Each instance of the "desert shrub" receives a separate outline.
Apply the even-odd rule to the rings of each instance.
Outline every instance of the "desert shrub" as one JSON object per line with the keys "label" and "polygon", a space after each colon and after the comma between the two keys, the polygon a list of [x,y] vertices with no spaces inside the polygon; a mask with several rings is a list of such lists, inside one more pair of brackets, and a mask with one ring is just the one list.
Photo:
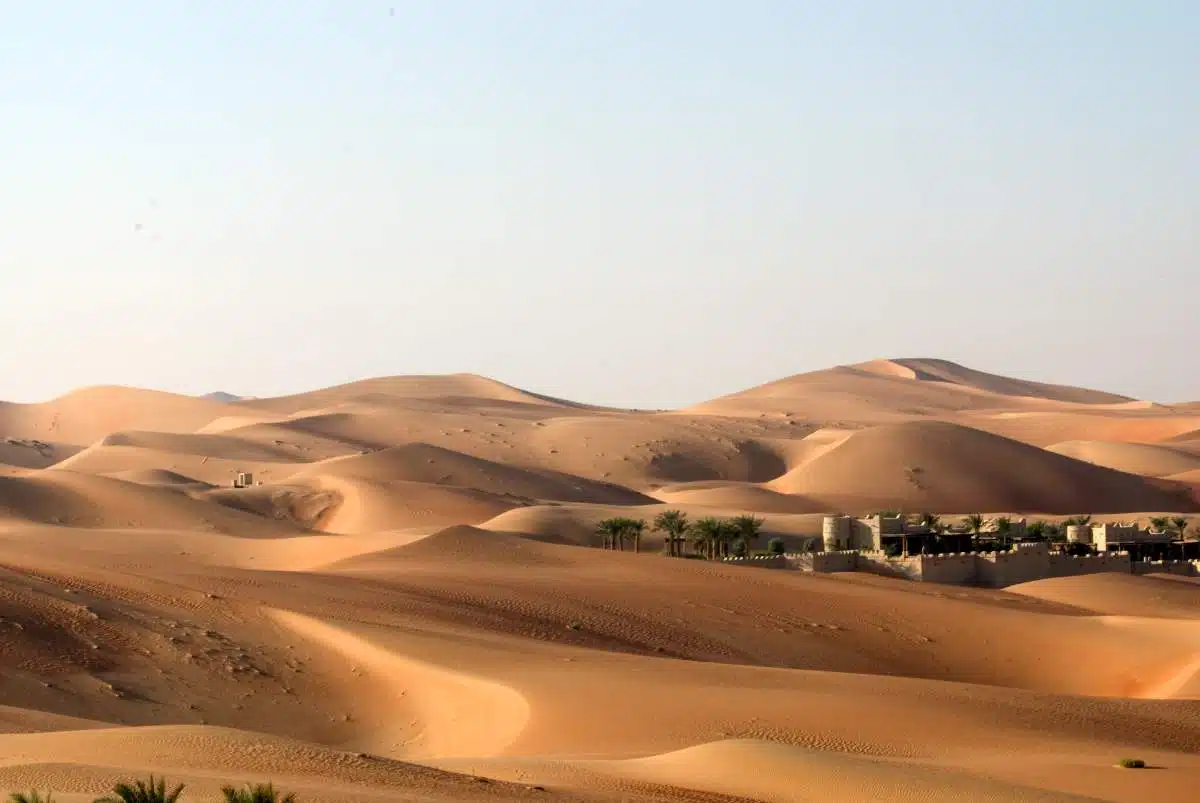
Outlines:
{"label": "desert shrub", "polygon": [[1146,764],[1144,760],[1136,758],[1122,758],[1119,763],[1119,767],[1130,769],[1130,768],[1137,769],[1145,768]]}
{"label": "desert shrub", "polygon": [[896,558],[901,556],[903,552],[903,548],[901,544],[897,543],[889,543],[883,545],[882,551],[884,552],[887,557]]}
{"label": "desert shrub", "polygon": [[740,538],[735,540],[732,547],[732,555],[735,557],[742,558],[746,557],[749,553],[748,545],[745,539]]}
{"label": "desert shrub", "polygon": [[296,796],[292,793],[285,794],[275,789],[271,783],[265,784],[248,784],[241,789],[230,786],[226,786],[221,789],[226,803],[296,803]]}
{"label": "desert shrub", "polygon": [[44,796],[36,790],[32,790],[28,792],[19,792],[10,794],[8,799],[10,803],[53,803],[52,793],[48,791]]}
{"label": "desert shrub", "polygon": [[114,785],[111,795],[97,799],[95,803],[176,803],[184,788],[183,783],[177,786],[168,793],[164,778],[157,779],[152,774],[148,781],[138,780],[134,782],[120,782]]}
{"label": "desert shrub", "polygon": [[782,539],[777,537],[769,539],[767,546],[768,553],[772,555],[782,555],[786,553],[786,548]]}

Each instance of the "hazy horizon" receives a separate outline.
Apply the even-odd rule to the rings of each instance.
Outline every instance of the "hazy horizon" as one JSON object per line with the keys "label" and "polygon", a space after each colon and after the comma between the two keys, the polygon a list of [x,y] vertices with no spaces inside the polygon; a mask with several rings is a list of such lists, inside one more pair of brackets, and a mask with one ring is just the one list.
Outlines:
{"label": "hazy horizon", "polygon": [[1082,386],[1164,403],[1200,400],[1200,322],[1186,303],[1200,296],[1196,219],[1200,221],[1200,6],[1176,2],[862,3],[610,3],[568,7],[529,1],[495,6],[467,3],[260,2],[252,8],[125,2],[94,8],[59,2],[0,9],[0,290],[5,304],[0,400],[43,401],[84,385],[121,384],[192,394],[282,395],[376,375],[472,372],[548,395],[622,407],[676,408],[805,371],[885,357],[934,357],[1017,378]]}

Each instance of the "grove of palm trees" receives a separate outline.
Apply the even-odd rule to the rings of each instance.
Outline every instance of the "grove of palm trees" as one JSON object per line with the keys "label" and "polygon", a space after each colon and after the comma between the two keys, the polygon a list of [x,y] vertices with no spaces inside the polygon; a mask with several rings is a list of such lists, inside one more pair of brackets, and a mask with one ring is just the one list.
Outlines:
{"label": "grove of palm trees", "polygon": [[[140,779],[116,782],[109,794],[96,799],[93,803],[178,803],[186,786],[179,784],[168,790],[165,778],[157,778],[152,774],[148,779]],[[248,783],[240,787],[229,785],[222,787],[222,803],[298,803],[295,794],[282,792],[269,783]],[[31,791],[10,794],[8,803],[55,803],[52,792]]]}
{"label": "grove of palm trees", "polygon": [[[648,528],[664,535],[664,554],[677,557],[701,557],[711,560],[751,554],[762,533],[763,519],[750,515],[740,515],[732,518],[704,517],[691,521],[683,511],[669,510],[658,514]],[[624,551],[628,544],[634,552],[640,551],[641,540],[647,528],[645,520],[626,517],[610,517],[599,522],[596,529],[604,549]],[[685,548],[689,542],[694,549],[689,554]]]}

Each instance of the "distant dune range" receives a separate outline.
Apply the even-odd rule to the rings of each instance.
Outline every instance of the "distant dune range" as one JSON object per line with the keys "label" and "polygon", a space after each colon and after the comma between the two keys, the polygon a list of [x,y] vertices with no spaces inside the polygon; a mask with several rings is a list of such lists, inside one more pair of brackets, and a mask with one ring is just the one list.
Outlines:
{"label": "distant dune range", "polygon": [[[0,792],[52,787],[61,803],[93,800],[118,778],[153,771],[190,784],[184,801],[218,796],[223,783],[270,779],[311,801],[458,800],[626,801],[1185,801],[1200,784],[1200,582],[1190,577],[1099,575],[1038,580],[1001,591],[922,584],[864,574],[811,574],[661,557],[662,534],[646,530],[639,553],[597,550],[596,524],[606,517],[761,515],[766,533],[797,550],[820,532],[822,513],[884,510],[1127,518],[1200,513],[1200,404],[1157,405],[1104,392],[1012,379],[933,359],[889,359],[801,374],[674,411],[620,410],[552,397],[473,375],[385,377],[271,399],[216,392],[200,398],[129,388],[95,386],[40,404],[0,403]],[[1135,773],[1112,766],[1122,756],[1137,756],[1162,769]],[[239,471],[253,474],[250,487],[233,487]]]}

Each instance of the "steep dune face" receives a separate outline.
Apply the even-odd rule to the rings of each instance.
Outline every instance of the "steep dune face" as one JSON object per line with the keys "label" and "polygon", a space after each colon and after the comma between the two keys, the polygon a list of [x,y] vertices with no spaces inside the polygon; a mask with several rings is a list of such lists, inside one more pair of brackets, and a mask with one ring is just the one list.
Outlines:
{"label": "steep dune face", "polygon": [[906,359],[878,360],[853,366],[860,370],[922,382],[939,382],[1003,396],[1034,398],[1076,404],[1122,404],[1135,401],[1129,397],[1093,390],[1015,379],[979,371],[945,360],[925,358],[908,358]]}
{"label": "steep dune face", "polygon": [[1137,410],[1108,409],[1102,412],[1089,408],[1066,412],[1061,410],[1039,411],[1011,411],[995,413],[977,413],[963,416],[954,420],[972,427],[1041,447],[1068,441],[1095,441],[1119,443],[1147,443],[1168,442],[1194,429],[1200,421],[1196,416],[1167,413],[1149,413]]}
{"label": "steep dune face", "polygon": [[443,526],[461,523],[481,523],[528,502],[515,496],[494,494],[474,489],[406,481],[383,482],[333,476],[317,475],[303,480],[305,486],[318,495],[332,500],[309,525],[328,533],[353,534],[387,531],[416,527]]}
{"label": "steep dune face", "polygon": [[698,412],[750,415],[760,411],[785,411],[825,421],[852,420],[885,421],[907,416],[943,415],[1001,408],[1042,408],[1058,403],[1077,405],[1111,405],[1131,402],[1129,398],[1097,391],[1012,379],[969,369],[947,361],[927,359],[876,360],[875,361],[796,375],[701,404],[692,409]]}
{"label": "steep dune face", "polygon": [[782,493],[761,486],[741,483],[701,482],[666,486],[655,491],[656,498],[671,505],[697,506],[725,510],[744,511],[758,513],[778,513],[789,514],[818,513],[824,511],[824,507],[818,502],[794,493]]}
{"label": "steep dune face", "polygon": [[863,510],[886,508],[956,512],[989,509],[1058,513],[1088,510],[1097,512],[1180,509],[1181,498],[1133,476],[1096,466],[973,429],[944,422],[915,422],[871,428],[856,434],[822,456],[799,467],[769,485],[779,491],[804,495],[834,509]]}
{"label": "steep dune face", "polygon": [[35,439],[10,438],[0,441],[0,465],[16,468],[37,469],[45,468],[68,458],[79,451],[79,447],[55,443],[49,443]]}
{"label": "steep dune face", "polygon": [[1052,578],[1019,584],[1005,589],[1010,593],[1072,606],[1087,612],[1100,615],[1153,617],[1166,617],[1194,620],[1200,619],[1200,583],[1194,578],[1180,578],[1167,575],[1153,575],[1137,576],[1117,574],[1099,574],[1087,576]]}
{"label": "steep dune face", "polygon": [[993,396],[968,388],[942,383],[916,382],[904,376],[865,370],[849,365],[793,376],[706,402],[689,409],[696,413],[754,416],[765,414],[791,414],[828,423],[851,421],[877,422],[895,420],[910,416],[939,415],[962,411],[993,408],[1004,404]]}
{"label": "steep dune face", "polygon": [[1097,441],[1068,441],[1045,447],[1049,451],[1123,472],[1153,477],[1167,477],[1200,468],[1200,456],[1184,450],[1156,444],[1117,443]]}

